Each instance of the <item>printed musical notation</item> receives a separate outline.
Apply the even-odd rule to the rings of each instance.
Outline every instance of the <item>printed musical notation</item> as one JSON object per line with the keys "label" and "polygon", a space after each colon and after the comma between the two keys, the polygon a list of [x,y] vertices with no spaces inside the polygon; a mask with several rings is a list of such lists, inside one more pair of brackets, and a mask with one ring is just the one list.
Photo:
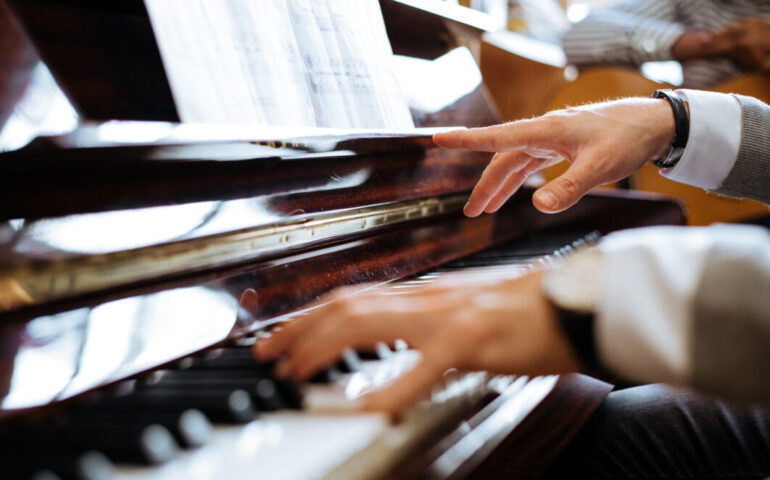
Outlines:
{"label": "printed musical notation", "polygon": [[386,129],[405,129],[414,127],[409,109],[398,85],[392,65],[392,53],[377,0],[145,0],[179,115],[183,122],[216,123],[275,126]]}

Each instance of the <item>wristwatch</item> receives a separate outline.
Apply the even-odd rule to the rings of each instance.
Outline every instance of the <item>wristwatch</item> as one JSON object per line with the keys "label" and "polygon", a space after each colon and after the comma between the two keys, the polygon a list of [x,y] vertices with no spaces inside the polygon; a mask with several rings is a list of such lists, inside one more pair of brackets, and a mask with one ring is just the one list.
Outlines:
{"label": "wristwatch", "polygon": [[543,280],[543,290],[546,297],[556,309],[560,326],[581,363],[587,371],[601,371],[594,340],[594,315],[601,295],[602,283],[603,253],[597,248],[593,247],[574,254],[566,259],[562,265],[546,273]]}
{"label": "wristwatch", "polygon": [[653,161],[654,165],[660,168],[672,168],[679,162],[684,152],[689,136],[689,117],[685,99],[672,90],[657,90],[650,96],[653,98],[665,98],[671,107],[674,118],[675,126],[675,137],[669,150],[665,157]]}

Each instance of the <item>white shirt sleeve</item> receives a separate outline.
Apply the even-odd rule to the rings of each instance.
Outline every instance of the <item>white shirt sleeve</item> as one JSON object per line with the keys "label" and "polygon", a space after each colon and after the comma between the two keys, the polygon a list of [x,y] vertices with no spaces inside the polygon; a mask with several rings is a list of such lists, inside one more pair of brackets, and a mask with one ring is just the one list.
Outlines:
{"label": "white shirt sleeve", "polygon": [[[665,382],[675,385],[691,385],[694,373],[693,348],[696,297],[705,267],[718,248],[746,249],[766,239],[766,232],[758,227],[742,225],[716,225],[708,227],[652,227],[615,232],[605,237],[599,246],[604,255],[601,278],[602,290],[596,311],[595,339],[598,356],[604,366],[621,376],[641,382]],[[759,233],[765,236],[757,240]]]}
{"label": "white shirt sleeve", "polygon": [[741,108],[739,102],[732,95],[696,90],[676,90],[685,97],[689,105],[690,117],[690,129],[688,142],[682,157],[676,166],[660,171],[664,176],[675,181],[711,190],[717,189],[729,174],[737,158],[741,136]]}

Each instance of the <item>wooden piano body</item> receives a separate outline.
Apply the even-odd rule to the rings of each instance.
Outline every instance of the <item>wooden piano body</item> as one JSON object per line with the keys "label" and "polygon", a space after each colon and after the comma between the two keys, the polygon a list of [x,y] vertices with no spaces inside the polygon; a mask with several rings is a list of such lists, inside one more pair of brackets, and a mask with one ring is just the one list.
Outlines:
{"label": "wooden piano body", "polygon": [[[277,321],[287,320],[332,288],[344,285],[368,285],[407,279],[499,244],[529,245],[542,239],[578,239],[588,234],[638,226],[683,223],[681,207],[669,200],[626,193],[588,195],[578,206],[558,215],[543,215],[530,206],[529,191],[521,191],[499,213],[468,220],[461,211],[465,198],[488,161],[488,154],[441,151],[425,137],[416,134],[398,137],[295,138],[301,146],[276,148],[240,140],[212,143],[65,148],[53,140],[37,140],[21,150],[0,155],[0,421],[0,444],[17,446],[0,456],[5,461],[38,453],[18,444],[30,429],[45,429],[61,415],[95,400],[105,388],[120,389],[152,378],[152,372],[196,361],[211,350],[244,342]],[[447,414],[434,405],[438,421],[401,444],[390,457],[366,455],[317,464],[310,477],[352,478],[491,478],[505,470],[527,479],[539,476],[607,394],[608,385],[579,375],[550,379],[542,399],[524,409],[518,383],[512,382]],[[81,65],[67,65],[52,46],[65,49],[69,20],[91,34],[95,33],[77,12],[98,15],[100,2],[15,2],[42,56],[55,56],[47,63],[68,92],[87,91],[94,77],[82,76]],[[414,112],[419,126],[480,125],[496,122],[481,85],[438,112]],[[389,427],[378,417],[346,414],[336,424],[324,416],[317,449],[324,453],[322,438],[337,428],[354,436],[372,426],[381,441],[414,428],[414,422]],[[16,37],[24,61],[15,63],[27,69],[36,55],[4,8],[2,21]],[[102,88],[98,102],[79,94],[80,113],[121,101]],[[120,469],[122,478],[162,478],[156,469]],[[260,432],[271,413],[238,428]],[[136,12],[119,6],[109,13],[128,15],[136,28]],[[245,471],[239,474],[267,476],[276,472]],[[24,92],[23,86],[3,101],[15,100]],[[305,449],[292,455],[313,455]]]}

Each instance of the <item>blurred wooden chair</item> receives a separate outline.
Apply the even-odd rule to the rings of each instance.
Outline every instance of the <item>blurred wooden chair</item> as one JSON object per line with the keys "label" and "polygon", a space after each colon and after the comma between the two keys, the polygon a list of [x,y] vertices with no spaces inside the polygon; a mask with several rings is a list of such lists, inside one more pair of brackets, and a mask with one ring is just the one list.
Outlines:
{"label": "blurred wooden chair", "polygon": [[566,59],[561,48],[556,45],[531,39],[523,35],[506,31],[485,33],[481,38],[479,57],[479,65],[486,85],[503,120],[508,121],[539,115],[547,111],[550,100],[569,83],[565,75]]}

